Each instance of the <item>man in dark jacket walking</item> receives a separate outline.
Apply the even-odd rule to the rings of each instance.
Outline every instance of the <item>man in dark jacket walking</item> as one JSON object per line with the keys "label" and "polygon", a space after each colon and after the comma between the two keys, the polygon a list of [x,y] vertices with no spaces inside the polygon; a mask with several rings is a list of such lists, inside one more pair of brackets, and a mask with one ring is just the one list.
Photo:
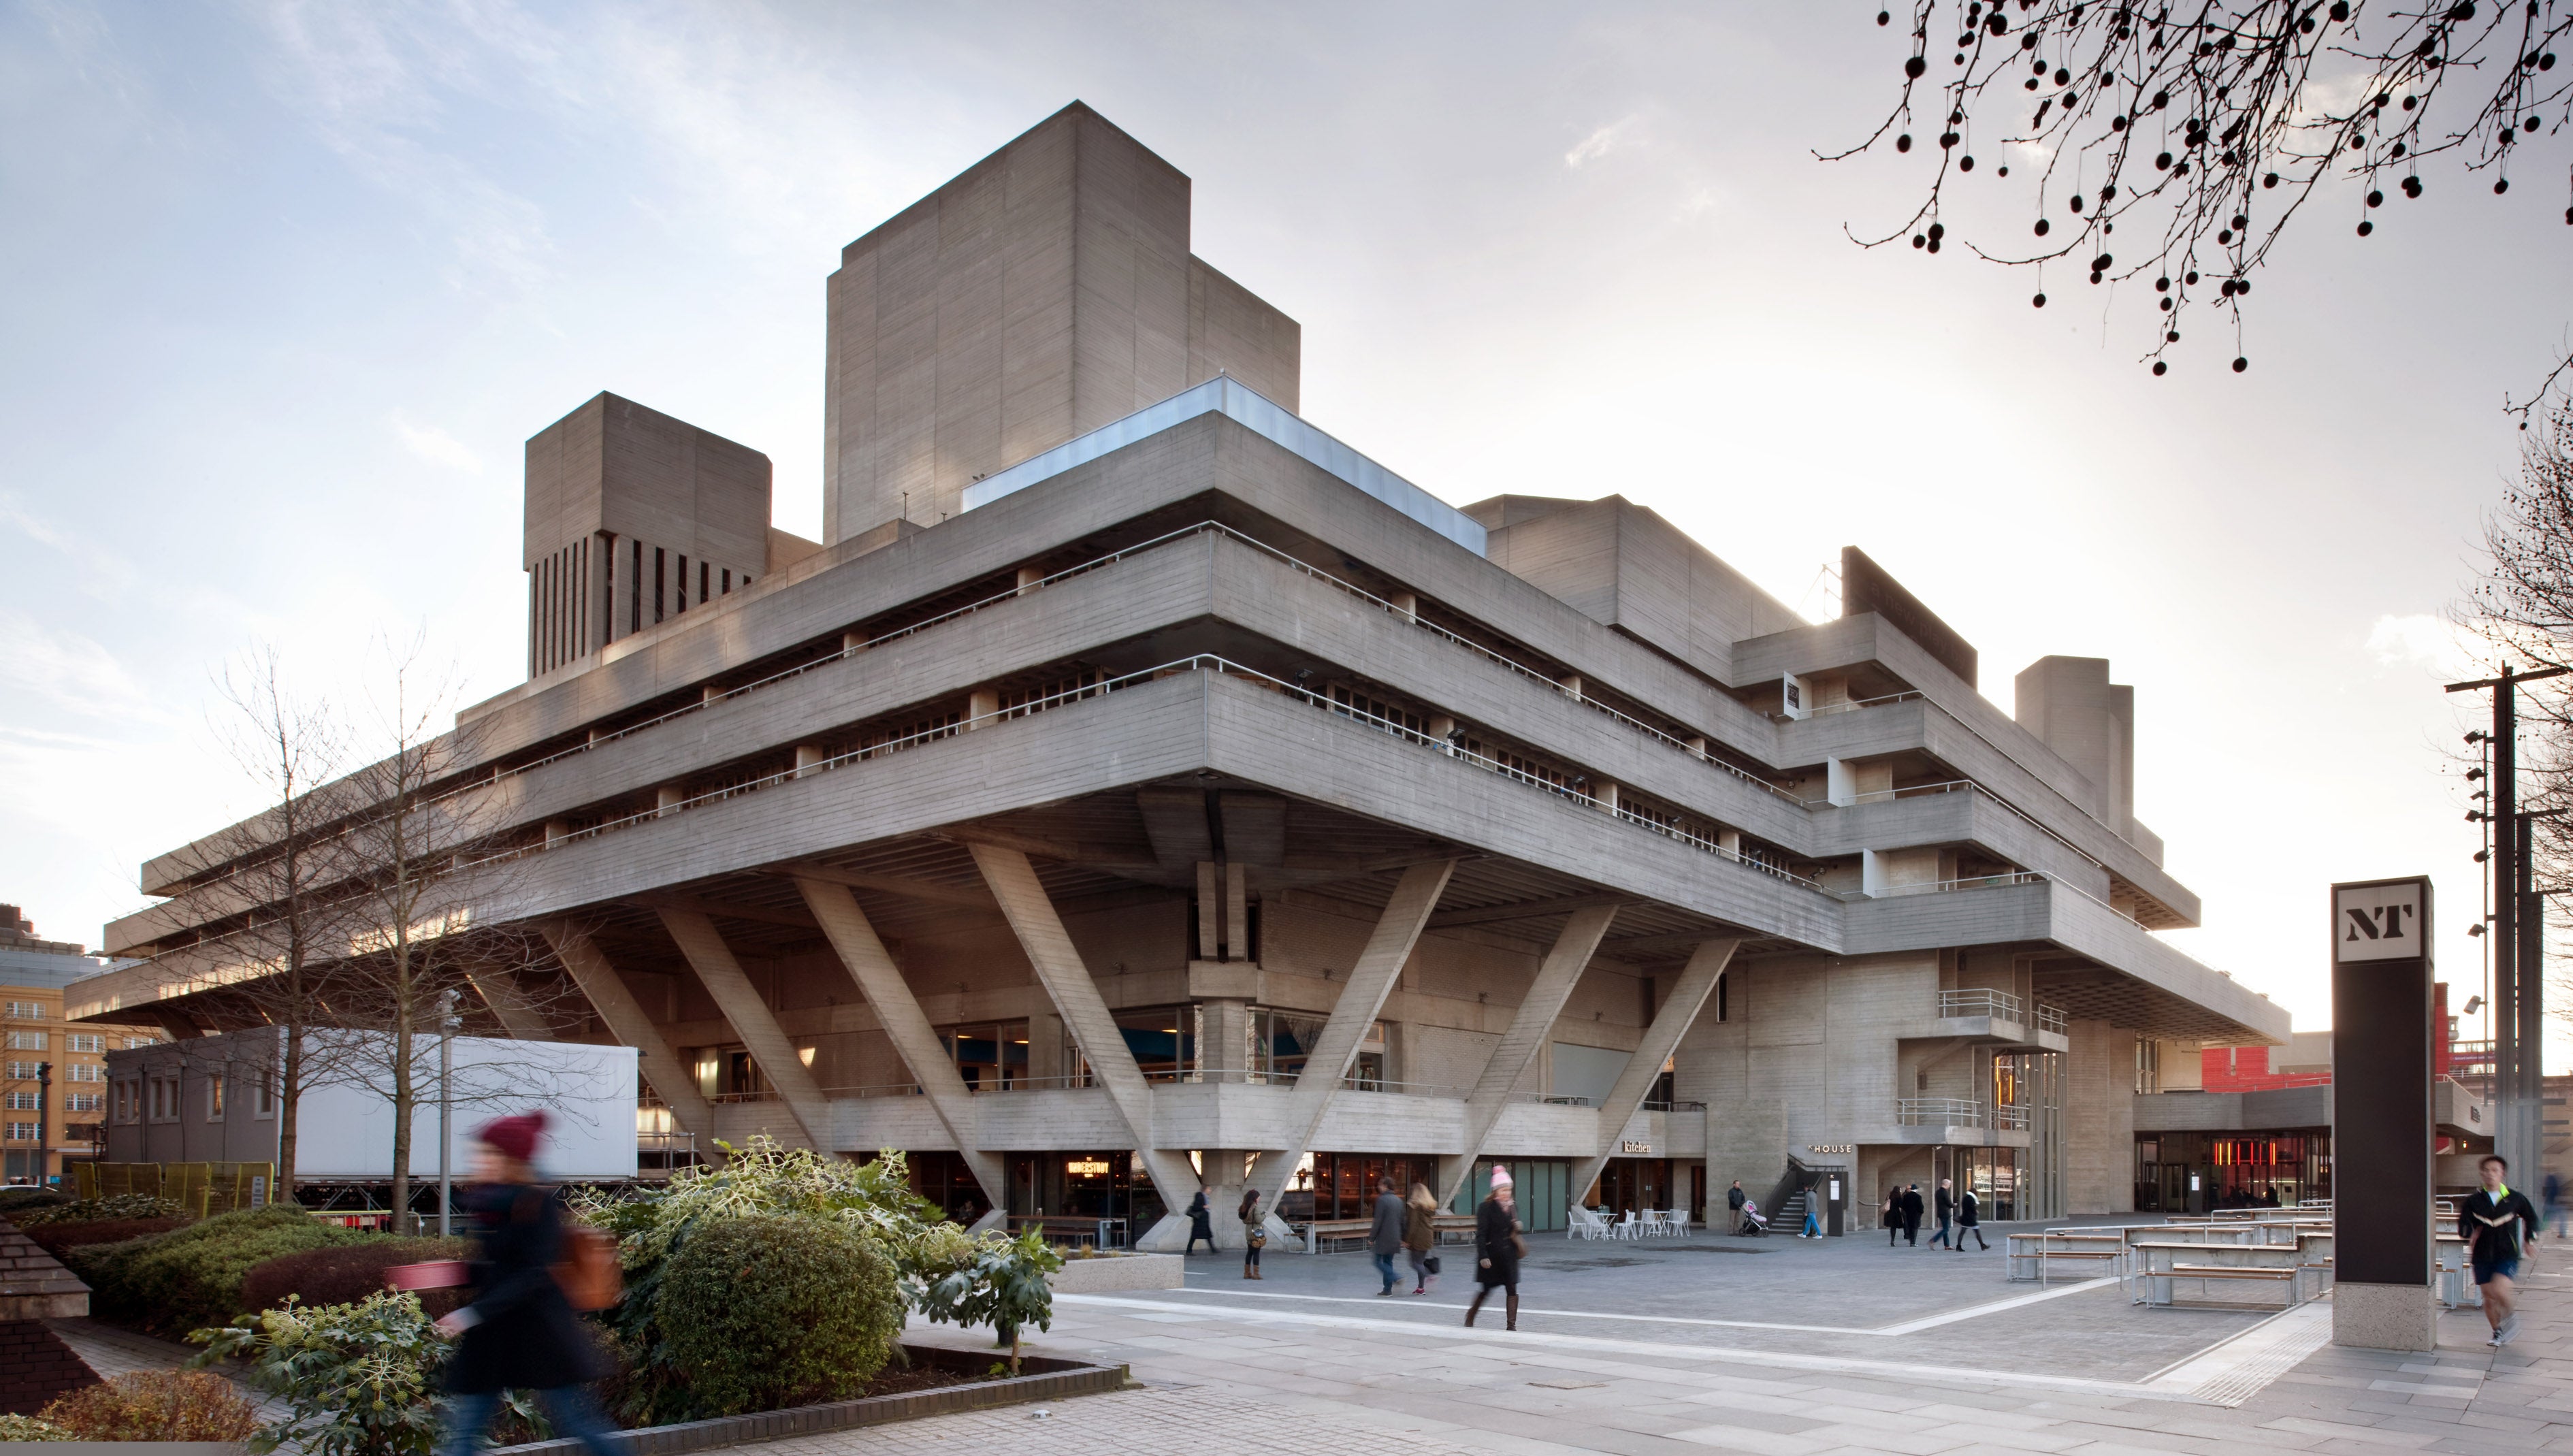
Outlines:
{"label": "man in dark jacket walking", "polygon": [[1955,1205],[1951,1179],[1942,1178],[1934,1192],[1933,1212],[1936,1220],[1936,1232],[1932,1241],[1933,1246],[1948,1246],[1951,1239],[1951,1228]]}
{"label": "man in dark jacket walking", "polygon": [[1733,1180],[1727,1194],[1727,1205],[1730,1212],[1731,1232],[1738,1235],[1742,1232],[1743,1215],[1742,1210],[1747,1200],[1747,1196],[1739,1180]]}
{"label": "man in dark jacket walking", "polygon": [[1907,1186],[1902,1202],[1902,1210],[1905,1238],[1908,1245],[1918,1247],[1918,1233],[1925,1209],[1924,1201],[1916,1182]]}
{"label": "man in dark jacket walking", "polygon": [[1403,1205],[1390,1180],[1379,1178],[1368,1244],[1382,1281],[1379,1297],[1392,1295],[1396,1282],[1393,1258],[1402,1249],[1405,1218]]}

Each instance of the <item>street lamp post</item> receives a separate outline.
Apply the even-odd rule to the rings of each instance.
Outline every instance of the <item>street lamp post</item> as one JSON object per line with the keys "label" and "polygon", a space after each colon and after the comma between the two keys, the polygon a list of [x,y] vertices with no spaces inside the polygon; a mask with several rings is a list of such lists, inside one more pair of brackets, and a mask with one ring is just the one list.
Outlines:
{"label": "street lamp post", "polygon": [[2495,678],[2446,685],[2449,692],[2492,689],[2490,811],[2469,811],[2469,817],[2490,824],[2492,941],[2490,1006],[2494,1031],[2495,1143],[2518,1177],[2539,1177],[2543,1151],[2542,977],[2536,956],[2542,951],[2542,917],[2533,887],[2532,817],[2518,812],[2516,786],[2516,695],[2519,684],[2566,675],[2564,666],[2517,672],[2505,666]]}
{"label": "street lamp post", "polygon": [[451,988],[440,993],[438,1008],[439,1050],[438,1115],[438,1232],[440,1237],[451,1236],[451,1037],[457,1025],[456,1015],[457,993]]}

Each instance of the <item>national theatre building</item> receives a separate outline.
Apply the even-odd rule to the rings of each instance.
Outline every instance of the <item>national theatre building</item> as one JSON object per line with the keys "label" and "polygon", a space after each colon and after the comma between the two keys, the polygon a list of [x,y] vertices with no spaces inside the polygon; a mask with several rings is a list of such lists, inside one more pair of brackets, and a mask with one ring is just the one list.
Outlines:
{"label": "national theatre building", "polygon": [[[2015,716],[1980,695],[1974,646],[1854,545],[1842,554],[1842,615],[1812,625],[1653,512],[1622,499],[1500,495],[1455,509],[1299,416],[1299,325],[1191,253],[1191,180],[1076,103],[848,246],[828,284],[823,541],[772,528],[765,454],[604,392],[526,443],[527,681],[459,714],[441,787],[509,867],[473,923],[522,928],[544,954],[479,985],[472,1032],[638,1048],[645,1118],[707,1152],[755,1133],[852,1156],[905,1149],[921,1190],[968,1220],[995,1212],[1137,1244],[1205,1181],[1229,1242],[1246,1180],[1291,1221],[1361,1216],[1377,1175],[1428,1181],[1461,1207],[1507,1162],[1532,1227],[1563,1227],[1568,1207],[1723,1209],[1723,1189],[1840,1200],[1865,1225],[1887,1181],[1958,1177],[2001,1219],[2131,1207],[2135,1098],[2165,1050],[2283,1042],[2287,1012],[2158,940],[2200,914],[2132,806],[2133,695],[2099,658],[2046,657],[2016,676]],[[200,847],[145,866],[156,907],[109,928],[107,952],[146,961],[75,987],[73,1015],[157,1022],[183,1037],[241,1026],[227,934],[256,913]]]}

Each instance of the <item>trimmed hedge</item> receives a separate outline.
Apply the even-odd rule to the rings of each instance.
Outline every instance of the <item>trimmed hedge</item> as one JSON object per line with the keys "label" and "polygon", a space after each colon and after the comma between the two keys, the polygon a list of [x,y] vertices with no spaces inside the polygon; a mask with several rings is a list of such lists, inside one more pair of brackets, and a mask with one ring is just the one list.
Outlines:
{"label": "trimmed hedge", "polygon": [[658,1315],[670,1359],[701,1416],[727,1415],[852,1398],[877,1374],[894,1349],[905,1317],[894,1266],[865,1236],[841,1223],[789,1216],[750,1216],[715,1220],[698,1227],[671,1256],[663,1272]]}
{"label": "trimmed hedge", "polygon": [[20,1185],[0,1188],[0,1217],[11,1216],[19,1210],[42,1206],[57,1205],[71,1201],[71,1195],[54,1188]]}
{"label": "trimmed hedge", "polygon": [[8,1215],[22,1230],[41,1225],[102,1220],[179,1216],[184,1212],[177,1199],[141,1194],[128,1194],[108,1197],[54,1202],[26,1206]]}
{"label": "trimmed hedge", "polygon": [[65,1258],[69,1249],[86,1245],[115,1242],[168,1232],[183,1226],[191,1220],[176,1215],[167,1217],[111,1219],[83,1222],[41,1224],[23,1231],[33,1241],[59,1260]]}
{"label": "trimmed hedge", "polygon": [[[241,1283],[240,1308],[256,1312],[281,1307],[293,1295],[307,1308],[358,1303],[387,1289],[385,1271],[393,1266],[444,1259],[470,1259],[475,1249],[470,1239],[376,1237],[365,1243],[309,1249],[269,1259],[250,1269]],[[470,1291],[456,1288],[418,1291],[424,1310],[432,1320],[461,1305]]]}
{"label": "trimmed hedge", "polygon": [[299,1207],[282,1205],[216,1215],[170,1232],[72,1249],[67,1264],[91,1285],[93,1316],[147,1332],[180,1337],[197,1328],[226,1325],[242,1310],[242,1280],[256,1265],[283,1254],[368,1241],[373,1235],[316,1221]]}

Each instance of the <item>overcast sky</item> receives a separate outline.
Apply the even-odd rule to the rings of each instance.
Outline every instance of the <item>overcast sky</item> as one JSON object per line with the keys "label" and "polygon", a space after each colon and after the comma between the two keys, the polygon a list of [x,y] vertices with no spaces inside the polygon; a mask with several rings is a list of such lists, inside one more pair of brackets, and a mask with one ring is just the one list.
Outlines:
{"label": "overcast sky", "polygon": [[2204,927],[2169,939],[2323,1026],[2325,885],[2429,870],[2441,878],[2443,978],[2477,984],[2475,837],[2448,753],[2462,721],[2438,683],[2469,668],[2444,620],[2475,569],[2479,520],[2513,472],[2518,436],[2498,405],[2541,375],[2573,317],[2573,235],[2542,178],[2504,198],[2449,175],[2360,244],[2353,197],[2328,197],[2259,285],[2238,377],[2211,316],[2158,381],[2143,368],[2144,300],[2054,275],[2041,313],[2028,274],[1845,239],[1909,213],[1914,162],[1816,163],[1872,127],[1907,52],[1865,4],[1259,6],[575,4],[81,6],[18,0],[0,22],[0,890],[50,935],[85,941],[140,902],[135,866],[251,805],[213,734],[213,676],[247,649],[272,643],[313,690],[361,701],[372,640],[423,634],[471,701],[522,678],[521,441],[603,387],[755,446],[775,460],[779,525],[818,535],[824,278],[851,240],[1070,100],[1085,100],[1195,179],[1194,251],[1303,324],[1303,412],[1317,424],[1444,498],[1617,492],[1661,512],[1793,606],[1828,615],[1817,572],[1850,542],[1867,549],[1981,649],[1984,691],[2007,709],[2015,672],[2046,653],[2105,656],[2138,693],[2137,807],[2204,905]]}

